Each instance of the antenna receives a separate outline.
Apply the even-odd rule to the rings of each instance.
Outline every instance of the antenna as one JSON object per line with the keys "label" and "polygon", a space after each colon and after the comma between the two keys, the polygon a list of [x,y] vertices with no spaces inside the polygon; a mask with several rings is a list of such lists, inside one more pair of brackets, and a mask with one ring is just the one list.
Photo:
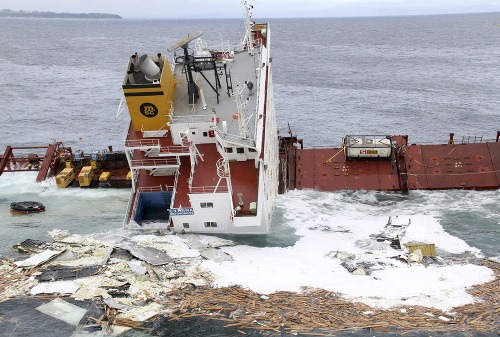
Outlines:
{"label": "antenna", "polygon": [[169,47],[166,49],[170,52],[182,47],[183,48],[188,45],[188,43],[202,35],[203,35],[203,32],[201,31],[196,31],[184,39],[179,41],[178,42],[173,44]]}
{"label": "antenna", "polygon": [[168,51],[171,52],[179,48],[182,48],[184,52],[183,60],[183,64],[186,70],[188,77],[188,98],[189,104],[195,104],[199,96],[199,89],[195,82],[193,78],[191,66],[195,61],[194,57],[191,55],[189,55],[188,48],[188,43],[197,38],[203,34],[200,30],[192,34],[185,39],[181,40],[167,48]]}

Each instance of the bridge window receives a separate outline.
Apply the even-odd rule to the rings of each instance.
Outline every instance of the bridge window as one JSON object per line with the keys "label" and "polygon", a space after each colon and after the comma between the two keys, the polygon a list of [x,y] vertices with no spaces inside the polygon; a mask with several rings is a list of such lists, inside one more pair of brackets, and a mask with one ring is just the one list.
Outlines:
{"label": "bridge window", "polygon": [[201,208],[213,208],[213,203],[211,202],[201,202],[200,204]]}
{"label": "bridge window", "polygon": [[244,148],[236,148],[237,153],[241,153],[240,154],[244,153]]}
{"label": "bridge window", "polygon": [[204,131],[206,132],[203,132],[203,136],[206,137],[208,137],[208,132]]}
{"label": "bridge window", "polygon": [[249,148],[249,151],[252,152],[256,152],[256,149],[252,148]]}
{"label": "bridge window", "polygon": [[215,222],[204,222],[205,227],[217,227],[217,223]]}
{"label": "bridge window", "polygon": [[183,223],[183,228],[189,228],[189,223]]}
{"label": "bridge window", "polygon": [[228,153],[233,153],[233,148],[231,147],[227,147],[226,149],[225,147],[225,152]]}

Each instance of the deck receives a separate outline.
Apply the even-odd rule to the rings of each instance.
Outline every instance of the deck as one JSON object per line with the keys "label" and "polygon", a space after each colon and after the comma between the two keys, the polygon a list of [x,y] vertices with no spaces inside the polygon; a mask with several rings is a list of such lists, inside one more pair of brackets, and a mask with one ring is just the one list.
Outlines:
{"label": "deck", "polygon": [[400,142],[394,155],[386,159],[363,159],[347,160],[342,148],[298,149],[288,150],[286,157],[295,159],[296,165],[288,165],[288,189],[315,189],[324,191],[355,190],[402,191],[421,189],[425,190],[440,189],[500,189],[500,144],[498,140],[494,142],[455,144],[451,143],[435,145],[409,145]]}

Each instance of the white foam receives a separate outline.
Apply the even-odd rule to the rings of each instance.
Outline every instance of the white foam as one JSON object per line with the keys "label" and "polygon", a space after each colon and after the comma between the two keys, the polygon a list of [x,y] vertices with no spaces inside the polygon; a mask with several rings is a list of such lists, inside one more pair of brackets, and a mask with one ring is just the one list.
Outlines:
{"label": "white foam", "polygon": [[[282,198],[280,207],[286,208],[287,225],[293,227],[301,237],[292,248],[261,248],[246,246],[225,247],[221,249],[233,256],[233,261],[216,262],[204,261],[203,266],[215,274],[215,284],[219,286],[239,285],[266,294],[281,290],[290,291],[300,291],[302,287],[317,287],[340,293],[346,298],[385,308],[401,305],[423,305],[446,310],[475,301],[465,290],[469,286],[491,281],[495,274],[486,267],[469,264],[443,265],[433,265],[426,267],[422,265],[409,265],[391,258],[402,253],[369,237],[381,232],[388,221],[389,214],[381,215],[374,211],[377,207],[365,203],[351,204],[342,203],[342,195],[333,193],[299,192],[295,191]],[[479,252],[476,248],[470,247],[463,241],[446,233],[436,219],[429,215],[397,215],[395,209],[392,214],[393,223],[407,226],[404,238],[408,241],[423,241],[435,243],[438,248],[451,253],[460,253],[466,251]],[[355,261],[371,264],[374,271],[368,276],[352,275],[341,264],[341,260],[326,256],[329,252],[338,250],[357,255]]]}

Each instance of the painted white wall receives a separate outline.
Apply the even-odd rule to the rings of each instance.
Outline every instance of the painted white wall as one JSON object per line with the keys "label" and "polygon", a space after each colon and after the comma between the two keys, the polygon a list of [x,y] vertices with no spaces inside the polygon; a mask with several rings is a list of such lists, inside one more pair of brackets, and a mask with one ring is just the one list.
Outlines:
{"label": "painted white wall", "polygon": [[[209,193],[207,194],[189,194],[190,202],[190,207],[193,208],[194,215],[188,215],[172,216],[172,220],[174,225],[174,230],[177,232],[184,230],[186,232],[227,233],[232,224],[231,213],[232,215],[231,205],[231,201],[229,193]],[[200,203],[212,203],[214,208],[202,208]],[[218,227],[205,227],[205,222],[216,222]],[[189,223],[189,228],[184,228],[183,223]]]}
{"label": "painted white wall", "polygon": [[[183,133],[187,130],[189,130],[189,138],[194,144],[198,144],[215,143],[215,136],[211,137],[210,138],[210,134],[214,134],[212,133],[214,126],[213,122],[201,122],[197,123],[175,123],[170,126],[172,138],[175,145],[182,145],[181,133]],[[203,135],[205,131],[206,135]]]}

